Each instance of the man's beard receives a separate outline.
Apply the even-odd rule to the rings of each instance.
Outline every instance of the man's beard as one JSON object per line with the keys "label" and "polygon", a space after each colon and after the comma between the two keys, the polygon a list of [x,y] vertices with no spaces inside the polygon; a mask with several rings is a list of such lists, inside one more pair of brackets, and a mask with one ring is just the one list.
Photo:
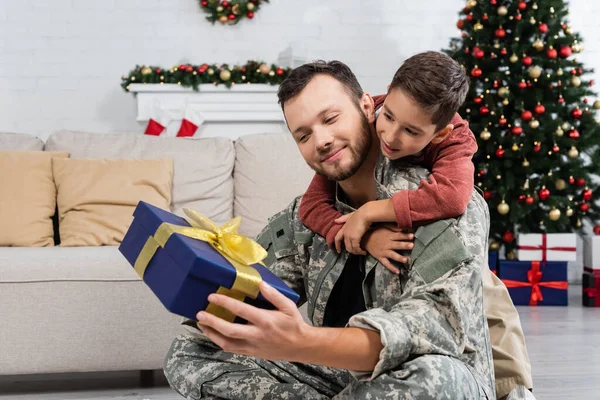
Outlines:
{"label": "man's beard", "polygon": [[372,145],[372,135],[371,133],[372,127],[367,118],[362,111],[358,110],[361,118],[361,126],[359,130],[355,146],[346,148],[351,153],[352,159],[350,165],[344,169],[339,168],[339,164],[334,164],[334,171],[326,172],[320,165],[311,167],[318,173],[333,181],[343,181],[353,176],[360,168],[368,156]]}

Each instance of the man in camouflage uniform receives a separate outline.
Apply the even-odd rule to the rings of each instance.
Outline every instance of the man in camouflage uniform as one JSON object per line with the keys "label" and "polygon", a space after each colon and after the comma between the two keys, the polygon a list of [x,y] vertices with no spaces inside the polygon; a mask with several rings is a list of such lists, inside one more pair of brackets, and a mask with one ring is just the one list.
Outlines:
{"label": "man in camouflage uniform", "polygon": [[[384,268],[371,256],[353,256],[344,251],[340,254],[328,248],[325,239],[309,231],[300,221],[298,215],[299,197],[285,210],[271,218],[257,239],[268,251],[266,265],[301,296],[301,302],[307,302],[312,332],[334,333],[352,329],[376,334],[380,342],[375,363],[367,370],[339,367],[345,363],[309,352],[330,354],[331,348],[345,345],[329,342],[319,348],[319,343],[303,345],[292,341],[298,351],[283,348],[274,352],[252,351],[253,346],[240,346],[237,352],[234,342],[283,341],[266,329],[262,339],[244,337],[244,331],[256,328],[205,320],[211,316],[198,314],[202,318],[201,333],[190,320],[189,332],[175,340],[166,358],[165,373],[172,387],[186,398],[269,399],[495,399],[494,374],[488,328],[483,309],[481,267],[487,256],[489,215],[486,203],[478,192],[474,192],[466,212],[458,218],[439,221],[420,227],[414,234],[415,242],[408,266],[397,276]],[[398,190],[415,189],[428,171],[377,157],[379,145],[368,142],[365,157],[358,157],[363,167],[375,172],[374,196],[381,199],[388,198]],[[349,271],[361,271],[357,295],[364,303],[364,310],[353,315],[338,328],[330,328],[338,310],[330,310],[340,278]],[[349,97],[340,83],[328,81],[335,78],[316,75],[303,91],[314,99],[324,98],[327,92]],[[348,182],[351,178],[339,180],[336,208],[343,213],[354,211],[350,204],[359,204]],[[252,310],[257,315],[277,318],[269,323],[277,327],[279,316],[274,311]],[[372,135],[372,110],[366,109],[368,134]],[[300,149],[310,165],[311,155]],[[357,341],[356,353],[365,353]],[[278,309],[284,309],[283,302],[278,301]],[[352,347],[348,346],[344,350],[352,353]],[[357,143],[349,140],[348,148]],[[315,364],[304,360],[320,360]],[[348,366],[357,364],[347,360]]]}

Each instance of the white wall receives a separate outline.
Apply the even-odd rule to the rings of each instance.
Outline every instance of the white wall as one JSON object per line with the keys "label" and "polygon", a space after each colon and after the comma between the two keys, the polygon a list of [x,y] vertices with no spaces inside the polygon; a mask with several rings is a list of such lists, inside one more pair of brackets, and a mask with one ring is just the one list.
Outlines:
{"label": "white wall", "polygon": [[[26,132],[46,138],[52,131],[63,128],[102,132],[117,131],[142,132],[143,126],[135,121],[135,99],[120,88],[120,77],[138,64],[154,64],[168,67],[181,62],[238,63],[252,58],[274,63],[281,51],[291,46],[310,58],[339,59],[348,63],[357,74],[365,89],[372,92],[382,92],[401,60],[419,51],[446,48],[450,37],[458,34],[455,24],[458,10],[465,5],[465,0],[327,0],[272,0],[257,13],[254,21],[244,21],[235,27],[212,26],[205,20],[196,0],[0,0],[0,131]],[[600,4],[591,0],[573,0],[571,20],[573,29],[580,32],[587,41],[581,59],[590,66],[600,68],[600,42],[595,40],[600,33]]]}

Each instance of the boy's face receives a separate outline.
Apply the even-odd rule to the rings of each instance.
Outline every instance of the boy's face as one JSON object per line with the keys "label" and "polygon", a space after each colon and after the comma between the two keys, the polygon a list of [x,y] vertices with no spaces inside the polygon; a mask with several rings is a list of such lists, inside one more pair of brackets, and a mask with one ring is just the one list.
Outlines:
{"label": "boy's face", "polygon": [[431,142],[439,140],[436,130],[436,125],[432,123],[431,116],[420,107],[412,98],[408,96],[400,89],[396,88],[389,91],[376,122],[376,129],[380,142],[382,152],[385,157],[393,160],[416,154]]}
{"label": "boy's face", "polygon": [[313,77],[303,90],[284,104],[284,112],[288,127],[304,159],[312,169],[332,180],[341,181],[349,178],[356,173],[369,153],[372,142],[372,126],[374,115],[371,101],[370,111],[360,109],[352,100],[340,82],[329,76],[320,74]]}

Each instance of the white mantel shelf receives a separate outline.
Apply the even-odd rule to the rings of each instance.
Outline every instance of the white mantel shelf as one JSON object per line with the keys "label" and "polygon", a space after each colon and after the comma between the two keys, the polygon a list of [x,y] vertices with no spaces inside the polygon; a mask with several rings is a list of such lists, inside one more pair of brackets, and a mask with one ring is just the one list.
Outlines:
{"label": "white mantel shelf", "polygon": [[256,133],[287,132],[281,107],[277,102],[277,94],[278,86],[263,84],[240,84],[234,85],[230,88],[208,84],[199,85],[199,91],[195,91],[191,88],[185,88],[176,84],[130,84],[130,92],[136,94],[137,104],[137,122],[147,122],[152,115],[154,105],[158,101],[161,107],[167,111],[173,120],[167,128],[167,135],[174,136],[179,127],[186,104],[204,118],[204,122],[194,137],[226,136],[235,139],[239,136]]}

